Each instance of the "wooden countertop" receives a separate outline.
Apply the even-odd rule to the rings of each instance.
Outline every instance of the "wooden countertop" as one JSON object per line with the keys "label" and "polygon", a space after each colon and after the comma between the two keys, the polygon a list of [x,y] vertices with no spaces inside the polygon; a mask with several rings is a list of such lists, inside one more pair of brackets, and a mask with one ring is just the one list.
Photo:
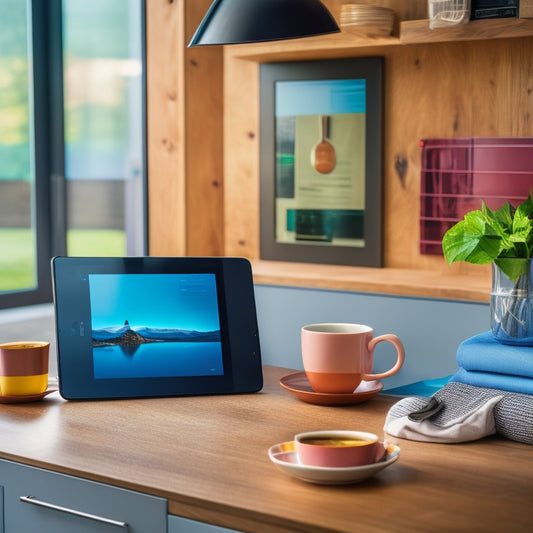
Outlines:
{"label": "wooden countertop", "polygon": [[301,402],[279,386],[278,379],[292,371],[283,368],[265,367],[265,386],[262,392],[248,395],[82,402],[65,402],[56,393],[37,404],[0,405],[0,457],[167,498],[170,513],[249,532],[393,532],[436,531],[530,532],[533,519],[533,447],[494,437],[472,443],[448,445],[389,439],[401,447],[400,460],[363,484],[347,486],[317,486],[289,477],[270,462],[267,452],[271,445],[291,439],[297,432],[319,429],[360,429],[383,435],[382,427],[387,410],[397,398],[381,394],[364,403],[348,407],[317,406]]}

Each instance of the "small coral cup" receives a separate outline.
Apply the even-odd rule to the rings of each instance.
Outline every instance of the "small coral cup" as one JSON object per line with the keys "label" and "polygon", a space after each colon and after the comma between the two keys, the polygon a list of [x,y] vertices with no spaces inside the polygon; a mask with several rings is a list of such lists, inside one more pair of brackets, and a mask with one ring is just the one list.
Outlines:
{"label": "small coral cup", "polygon": [[0,344],[0,396],[26,396],[40,394],[46,391],[48,384],[49,348],[49,342],[23,341]]}
{"label": "small coral cup", "polygon": [[386,446],[379,440],[377,435],[368,432],[335,430],[327,430],[302,433],[295,435],[295,447],[300,463],[308,466],[329,467],[337,468],[362,466],[374,463],[382,459],[386,451]]}

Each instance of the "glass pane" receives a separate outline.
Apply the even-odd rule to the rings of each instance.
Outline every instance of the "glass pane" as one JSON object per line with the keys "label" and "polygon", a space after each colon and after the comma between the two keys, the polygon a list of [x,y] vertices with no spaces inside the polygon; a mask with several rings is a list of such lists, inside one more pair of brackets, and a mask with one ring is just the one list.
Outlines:
{"label": "glass pane", "polygon": [[93,0],[87,3],[76,0],[63,0],[63,50],[65,137],[65,169],[67,188],[67,254],[80,256],[143,255],[143,184],[144,180],[143,145],[142,37],[141,0]]}
{"label": "glass pane", "polygon": [[0,5],[0,292],[9,292],[36,288],[37,283],[35,235],[33,202],[35,183],[32,155],[33,117],[29,103],[31,95],[29,69],[31,61],[27,54],[30,49],[29,13],[27,2],[18,0],[1,0]]}

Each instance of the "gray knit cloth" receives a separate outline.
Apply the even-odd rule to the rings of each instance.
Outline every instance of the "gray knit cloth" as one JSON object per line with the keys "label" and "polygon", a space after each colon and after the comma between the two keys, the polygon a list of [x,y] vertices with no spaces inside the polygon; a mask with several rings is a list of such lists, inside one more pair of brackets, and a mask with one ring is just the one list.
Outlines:
{"label": "gray knit cloth", "polygon": [[443,426],[447,423],[478,408],[490,399],[499,396],[504,396],[495,406],[493,412],[495,421],[496,433],[508,439],[533,445],[533,396],[524,394],[508,392],[496,389],[478,387],[457,382],[449,382],[429,399],[424,397],[408,397],[393,405],[389,411],[388,416],[394,419],[410,415],[411,421],[417,418],[420,420],[427,419],[437,426]]}

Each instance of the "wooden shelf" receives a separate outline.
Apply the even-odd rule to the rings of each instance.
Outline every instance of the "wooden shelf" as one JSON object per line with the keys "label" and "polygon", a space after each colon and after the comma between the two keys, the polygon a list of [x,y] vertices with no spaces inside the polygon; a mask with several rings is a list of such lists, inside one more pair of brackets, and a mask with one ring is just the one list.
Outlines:
{"label": "wooden shelf", "polygon": [[[390,266],[390,256],[398,252],[397,240],[401,237],[394,227],[388,237],[391,245],[387,251],[385,268],[369,268],[256,260],[258,255],[256,206],[243,211],[242,205],[253,206],[258,192],[255,188],[244,197],[243,193],[250,185],[249,177],[257,168],[257,159],[242,154],[257,153],[244,144],[245,132],[254,132],[257,128],[252,119],[257,103],[252,103],[246,114],[241,108],[244,95],[236,98],[227,117],[232,132],[242,131],[228,143],[228,165],[232,170],[227,189],[237,191],[233,204],[240,207],[230,212],[239,214],[225,219],[233,225],[227,234],[226,249],[232,255],[244,252],[252,261],[255,282],[259,284],[314,288],[442,299],[488,302],[490,298],[490,267],[453,268],[425,256],[418,259],[412,250],[410,261],[395,261],[394,267]],[[388,82],[397,88],[388,94],[389,124],[410,124],[408,117],[395,102],[397,95],[403,94],[401,101],[405,107],[407,93],[419,95],[417,107],[410,109],[423,117],[433,116],[432,103],[425,105],[424,95],[428,90],[439,91],[440,87],[433,87],[434,70],[430,50],[424,50],[423,44],[505,39],[533,36],[533,19],[507,19],[472,21],[467,24],[430,30],[428,20],[405,20],[397,24],[393,36],[379,39],[359,37],[347,32],[332,35],[296,40],[233,46],[226,49],[226,59],[234,80],[240,80],[238,85],[255,91],[256,66],[248,63],[311,60],[368,55],[385,55],[389,61]],[[398,191],[396,174],[389,171],[389,176],[385,175],[385,187],[402,200],[404,206],[393,216],[404,224],[403,232],[416,227],[417,220],[410,215],[417,209],[416,200],[410,204],[403,189]],[[440,112],[437,129],[433,121],[430,126],[413,125],[411,133],[402,130],[402,135],[415,139],[432,131],[432,135],[450,136],[448,120],[460,105],[456,102]],[[389,136],[387,147],[390,153],[412,153],[408,158],[412,175],[416,174],[418,153],[398,137]],[[441,47],[439,55],[444,79],[451,79],[450,73],[457,68],[465,73],[464,61],[457,67],[455,49],[445,50]],[[459,123],[461,127],[454,135],[480,135],[491,131],[492,123],[469,123],[469,115],[463,114]],[[481,86],[486,78],[484,67],[494,72],[494,66],[482,56],[482,65],[476,63],[475,76],[479,82],[469,81],[473,87]],[[454,92],[444,88],[447,100],[454,101]],[[242,178],[233,180],[236,168],[242,169]],[[408,78],[416,81],[407,88],[403,80]],[[527,51],[531,45],[516,43]],[[491,49],[498,48],[498,43],[487,44]],[[240,123],[236,118],[240,112],[242,116]],[[402,262],[408,265],[396,268]],[[526,127],[523,134],[529,134]],[[390,224],[385,231],[391,231]]]}
{"label": "wooden shelf", "polygon": [[505,18],[501,19],[481,20],[471,21],[467,24],[462,24],[443,28],[429,29],[429,20],[421,20],[405,21],[400,24],[400,39],[401,44],[413,44],[458,41],[479,40],[522,37],[533,36],[533,19],[518,19]]}
{"label": "wooden shelf", "polygon": [[370,268],[330,265],[280,262],[273,261],[253,260],[252,265],[255,284],[291,286],[394,295],[483,302],[490,302],[490,267],[479,267],[479,275],[475,276],[471,275],[445,274],[435,271],[386,268]]}
{"label": "wooden shelf", "polygon": [[533,36],[533,19],[517,19],[505,18],[497,19],[471,21],[467,24],[462,24],[443,28],[429,29],[429,19],[401,21],[399,25],[398,35],[378,38],[359,37],[354,34],[341,31],[341,33],[295,40],[235,45],[232,52],[233,56],[242,59],[259,62],[270,61],[283,61],[295,59],[318,59],[353,55],[359,50],[363,53],[368,53],[370,49],[378,49],[384,47],[413,44],[495,39]]}
{"label": "wooden shelf", "polygon": [[[418,140],[428,137],[438,138],[484,136],[533,136],[532,124],[524,110],[531,108],[530,75],[527,59],[533,55],[533,19],[509,19],[473,21],[465,25],[429,30],[427,3],[398,0],[392,2],[399,17],[391,37],[377,39],[361,37],[345,31],[335,35],[266,43],[186,49],[186,44],[211,2],[207,0],[188,0],[181,2],[163,2],[147,12],[148,38],[149,127],[150,195],[150,254],[155,255],[214,255],[241,256],[252,259],[256,283],[265,284],[488,302],[490,287],[490,269],[462,264],[449,267],[437,256],[421,255],[418,246],[420,151]],[[259,261],[259,171],[260,165],[259,62],[313,60],[382,55],[386,64],[383,176],[384,242],[383,269]],[[324,0],[329,8],[337,11],[341,0]]]}
{"label": "wooden shelf", "polygon": [[368,54],[368,49],[370,49],[400,45],[400,39],[394,36],[377,38],[358,37],[351,33],[343,32],[324,36],[304,38],[287,41],[278,41],[263,43],[242,44],[233,46],[231,52],[232,56],[236,58],[259,62],[267,61],[283,61],[290,60],[296,57],[300,59],[319,59],[352,55],[356,50],[361,50]]}

